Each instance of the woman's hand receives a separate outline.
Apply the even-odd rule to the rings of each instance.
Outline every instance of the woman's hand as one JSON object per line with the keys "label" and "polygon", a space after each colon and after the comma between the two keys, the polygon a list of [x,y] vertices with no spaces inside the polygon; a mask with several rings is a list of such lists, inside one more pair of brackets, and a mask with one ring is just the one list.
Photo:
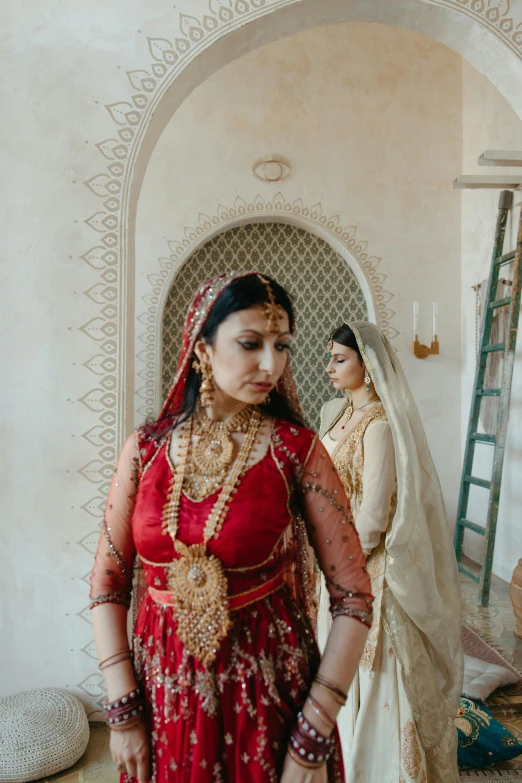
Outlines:
{"label": "woman's hand", "polygon": [[110,738],[110,748],[112,756],[120,771],[125,772],[128,776],[137,778],[138,783],[148,783],[149,779],[150,763],[149,741],[144,723],[140,723],[136,726],[124,731],[111,731]]}
{"label": "woman's hand", "polygon": [[325,762],[319,768],[313,769],[309,769],[301,765],[297,762],[287,752],[283,772],[280,783],[327,783],[327,767]]}

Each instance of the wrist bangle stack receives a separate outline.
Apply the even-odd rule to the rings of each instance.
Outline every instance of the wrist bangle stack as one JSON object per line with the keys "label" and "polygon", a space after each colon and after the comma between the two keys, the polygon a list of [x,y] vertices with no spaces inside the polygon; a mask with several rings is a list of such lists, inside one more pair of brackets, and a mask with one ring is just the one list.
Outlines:
{"label": "wrist bangle stack", "polygon": [[144,701],[140,689],[137,687],[129,693],[112,702],[106,702],[104,706],[107,712],[107,723],[112,730],[116,730],[123,731],[131,728],[139,723],[143,717],[144,707]]}
{"label": "wrist bangle stack", "polygon": [[302,766],[309,768],[318,768],[329,759],[333,752],[335,745],[335,738],[333,735],[327,738],[320,734],[304,717],[302,713],[299,713],[297,723],[291,735],[288,751],[294,760]]}
{"label": "wrist bangle stack", "polygon": [[314,682],[317,686],[328,692],[335,701],[342,706],[344,706],[348,695],[334,683],[322,675],[318,674],[315,679]]}

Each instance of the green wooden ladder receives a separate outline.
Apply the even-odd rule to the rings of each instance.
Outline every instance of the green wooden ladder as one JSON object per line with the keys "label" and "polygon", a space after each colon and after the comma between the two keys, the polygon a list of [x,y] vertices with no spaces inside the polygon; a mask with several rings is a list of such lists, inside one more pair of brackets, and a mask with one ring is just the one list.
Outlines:
{"label": "green wooden ladder", "polygon": [[[522,249],[522,208],[520,218],[516,250],[503,255],[503,250],[507,219],[512,203],[512,193],[506,190],[501,192],[491,268],[488,284],[485,312],[482,320],[480,346],[475,377],[461,481],[454,543],[459,570],[479,584],[479,604],[484,606],[488,605],[505,448],[514,362],[519,318],[522,275],[521,257]],[[462,548],[465,530],[484,536],[485,548],[479,573],[462,564]],[[479,525],[467,519],[470,488],[473,484],[489,491],[489,497],[486,526]],[[488,396],[500,397],[500,403],[495,436],[478,432],[481,401]],[[485,444],[494,448],[492,475],[491,480],[480,479],[472,475],[476,444]],[[496,351],[504,351],[502,382],[501,389],[484,388],[486,369],[489,354]],[[506,343],[490,344],[494,312],[498,307],[509,307],[508,334]],[[511,297],[496,300],[501,267],[514,263]]]}

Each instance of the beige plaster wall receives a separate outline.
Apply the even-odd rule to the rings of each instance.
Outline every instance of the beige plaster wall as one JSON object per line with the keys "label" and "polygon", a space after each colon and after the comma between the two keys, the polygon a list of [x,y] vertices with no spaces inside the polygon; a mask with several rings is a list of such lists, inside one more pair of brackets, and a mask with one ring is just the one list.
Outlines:
{"label": "beige plaster wall", "polygon": [[102,335],[91,331],[96,313],[96,293],[84,295],[96,282],[93,267],[79,257],[97,242],[92,230],[82,222],[98,208],[96,196],[82,183],[96,173],[101,155],[94,142],[112,136],[114,124],[104,106],[133,92],[123,70],[136,67],[146,53],[146,42],[138,32],[147,18],[160,27],[167,8],[160,0],[93,1],[85,4],[63,0],[56,2],[3,2],[0,36],[2,54],[1,121],[0,308],[2,315],[0,406],[0,435],[2,458],[0,477],[0,575],[1,595],[0,695],[43,686],[67,687],[81,697],[92,715],[94,703],[103,697],[88,609],[87,582],[103,499],[103,479],[95,474],[101,449],[116,450],[112,437],[107,445],[99,416],[105,409],[98,396],[85,393],[99,387],[100,370],[96,363],[83,364],[101,352]]}
{"label": "beige plaster wall", "polygon": [[[444,490],[450,516],[454,518],[460,460],[460,346],[454,335],[460,332],[460,196],[450,185],[461,164],[462,125],[461,58],[445,47],[418,33],[376,24],[339,24],[298,34],[255,51],[230,64],[195,89],[169,123],[155,149],[143,183],[137,215],[136,242],[136,314],[148,326],[150,295],[170,248],[186,235],[185,227],[196,225],[200,211],[211,217],[218,214],[220,204],[233,205],[238,196],[248,204],[259,194],[268,202],[280,193],[287,203],[311,206],[321,201],[326,215],[338,214],[342,226],[356,226],[356,236],[367,242],[367,254],[381,258],[379,272],[387,277],[382,286],[392,294],[390,324],[398,333],[393,341],[406,370],[420,408]],[[411,355],[413,300],[421,305],[421,339],[431,340],[431,301],[439,300],[441,356],[421,362]],[[261,182],[251,173],[254,161],[272,151],[287,157],[292,166],[292,177],[275,184]],[[143,390],[143,362],[136,360],[136,389]],[[137,354],[143,354],[142,330],[137,332]],[[143,414],[141,393],[136,397],[137,419]],[[325,334],[334,325],[325,323]]]}
{"label": "beige plaster wall", "polygon": [[[461,279],[462,413],[461,440],[465,440],[475,369],[475,294],[471,286],[488,279],[499,198],[499,191],[476,190],[464,192],[462,198],[462,275]],[[486,169],[477,165],[477,158],[486,149],[522,150],[522,121],[487,79],[463,61],[463,172],[480,174],[497,172],[517,174],[521,169]],[[521,511],[522,505],[522,336],[519,332],[512,388],[511,411],[506,448],[503,479],[493,566],[493,572],[508,582],[518,560],[522,555]],[[474,488],[471,496],[470,519],[480,524],[485,522],[487,507],[487,491]],[[522,197],[515,192],[514,207],[509,219],[505,243],[505,250],[514,250]],[[478,447],[474,474],[488,479],[491,475],[491,447]],[[465,552],[476,561],[480,561],[484,541],[475,535],[466,533]]]}

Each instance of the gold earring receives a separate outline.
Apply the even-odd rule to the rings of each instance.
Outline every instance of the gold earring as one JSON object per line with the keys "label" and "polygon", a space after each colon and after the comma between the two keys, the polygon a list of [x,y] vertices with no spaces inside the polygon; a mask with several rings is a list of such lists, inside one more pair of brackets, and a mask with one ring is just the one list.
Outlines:
{"label": "gold earring", "polygon": [[213,377],[212,369],[210,365],[196,360],[193,363],[193,367],[199,375],[201,373],[200,398],[203,407],[211,407],[214,401],[214,390],[212,381]]}
{"label": "gold earring", "polygon": [[366,368],[365,374],[364,381],[366,385],[366,391],[369,392],[371,391],[371,379],[368,371]]}

